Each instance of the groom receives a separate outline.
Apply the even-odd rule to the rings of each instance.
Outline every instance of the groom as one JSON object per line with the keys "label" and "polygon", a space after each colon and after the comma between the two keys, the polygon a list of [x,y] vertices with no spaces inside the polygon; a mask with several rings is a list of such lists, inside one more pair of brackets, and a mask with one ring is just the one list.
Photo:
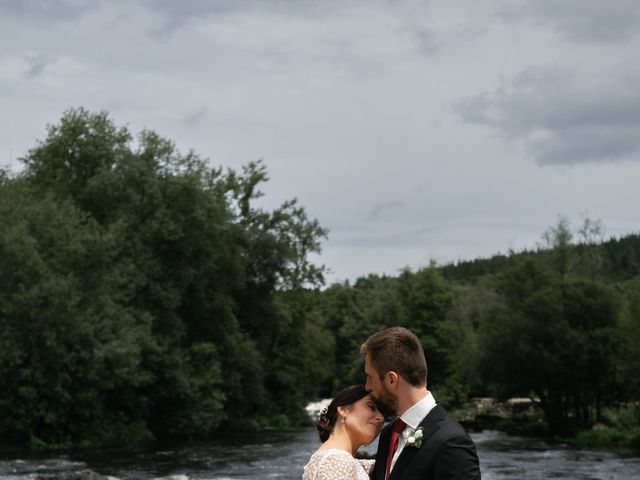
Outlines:
{"label": "groom", "polygon": [[475,445],[462,427],[450,417],[443,407],[437,404],[426,384],[427,367],[423,349],[417,337],[406,328],[394,327],[375,333],[360,347],[365,360],[366,389],[371,391],[376,398],[386,404],[398,415],[396,421],[381,431],[372,480],[422,480],[427,479],[480,480],[479,463]]}

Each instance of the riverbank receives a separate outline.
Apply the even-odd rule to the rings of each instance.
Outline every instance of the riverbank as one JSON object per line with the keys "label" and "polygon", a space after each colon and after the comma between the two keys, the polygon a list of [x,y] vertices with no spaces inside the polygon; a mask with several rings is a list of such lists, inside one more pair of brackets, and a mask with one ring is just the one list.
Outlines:
{"label": "riverbank", "polygon": [[[571,437],[563,437],[552,434],[547,427],[542,410],[530,398],[512,398],[502,402],[488,397],[483,398],[473,398],[461,408],[448,408],[453,417],[457,420],[471,433],[480,433],[484,431],[500,431],[512,436],[528,437],[554,443],[568,444],[580,449],[601,449],[635,455],[640,455],[640,404],[604,410],[603,423],[598,423],[588,430],[582,431]],[[61,453],[76,451],[86,451],[127,445],[134,448],[144,448],[166,442],[175,442],[186,441],[184,437],[159,441],[151,436],[135,434],[139,429],[119,430],[119,435],[107,438],[96,438],[92,441],[73,443],[48,444],[33,436],[30,443],[19,447],[14,444],[8,445],[0,445],[0,450],[20,452]],[[307,404],[306,413],[309,422],[300,421],[296,428],[288,421],[281,421],[279,426],[245,428],[236,426],[233,431],[241,436],[249,432],[260,432],[267,435],[271,432],[278,433],[296,433],[308,426],[313,426],[318,411],[329,403],[330,398]],[[220,432],[233,433],[224,429],[209,439],[217,438]],[[208,441],[205,437],[197,441]]]}
{"label": "riverbank", "polygon": [[630,405],[604,409],[602,422],[594,425],[591,429],[582,431],[573,436],[557,436],[550,431],[545,421],[543,412],[539,406],[529,398],[512,398],[502,402],[489,398],[474,398],[462,408],[452,410],[452,414],[469,432],[480,432],[484,430],[497,430],[512,435],[537,438],[543,438],[548,441],[566,443],[582,449],[603,449],[634,454],[640,453],[640,405]]}

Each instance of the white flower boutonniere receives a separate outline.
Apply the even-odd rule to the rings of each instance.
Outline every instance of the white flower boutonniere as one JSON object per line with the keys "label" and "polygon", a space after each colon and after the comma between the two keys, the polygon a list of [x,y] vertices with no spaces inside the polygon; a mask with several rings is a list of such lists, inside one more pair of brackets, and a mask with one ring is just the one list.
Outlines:
{"label": "white flower boutonniere", "polygon": [[413,431],[407,439],[407,446],[418,448],[420,448],[422,444],[424,434],[423,431],[423,427],[419,427]]}

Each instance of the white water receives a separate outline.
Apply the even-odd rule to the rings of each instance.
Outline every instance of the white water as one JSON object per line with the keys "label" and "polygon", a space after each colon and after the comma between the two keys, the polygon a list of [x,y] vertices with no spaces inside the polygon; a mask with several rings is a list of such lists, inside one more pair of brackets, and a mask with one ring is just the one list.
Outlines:
{"label": "white water", "polygon": [[[301,432],[233,436],[204,444],[191,444],[157,450],[112,450],[43,458],[0,458],[0,480],[35,480],[42,474],[73,471],[89,468],[101,474],[124,480],[255,480],[259,479],[300,480],[304,465],[319,443],[314,429],[308,429]],[[483,480],[544,480],[561,479],[584,480],[640,480],[640,457],[625,458],[608,452],[574,450],[564,445],[550,445],[538,440],[510,437],[500,432],[487,431],[471,435],[478,448]],[[375,445],[371,445],[367,451],[375,451]]]}

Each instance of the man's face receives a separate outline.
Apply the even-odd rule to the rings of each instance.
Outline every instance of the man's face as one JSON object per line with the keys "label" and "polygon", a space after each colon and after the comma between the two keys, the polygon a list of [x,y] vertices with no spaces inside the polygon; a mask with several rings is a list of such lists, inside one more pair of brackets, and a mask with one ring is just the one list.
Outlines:
{"label": "man's face", "polygon": [[391,410],[395,412],[398,404],[397,397],[394,393],[389,390],[383,379],[381,379],[378,371],[374,368],[368,355],[365,355],[365,371],[366,377],[365,388],[372,393],[373,396],[379,401],[387,406]]}

